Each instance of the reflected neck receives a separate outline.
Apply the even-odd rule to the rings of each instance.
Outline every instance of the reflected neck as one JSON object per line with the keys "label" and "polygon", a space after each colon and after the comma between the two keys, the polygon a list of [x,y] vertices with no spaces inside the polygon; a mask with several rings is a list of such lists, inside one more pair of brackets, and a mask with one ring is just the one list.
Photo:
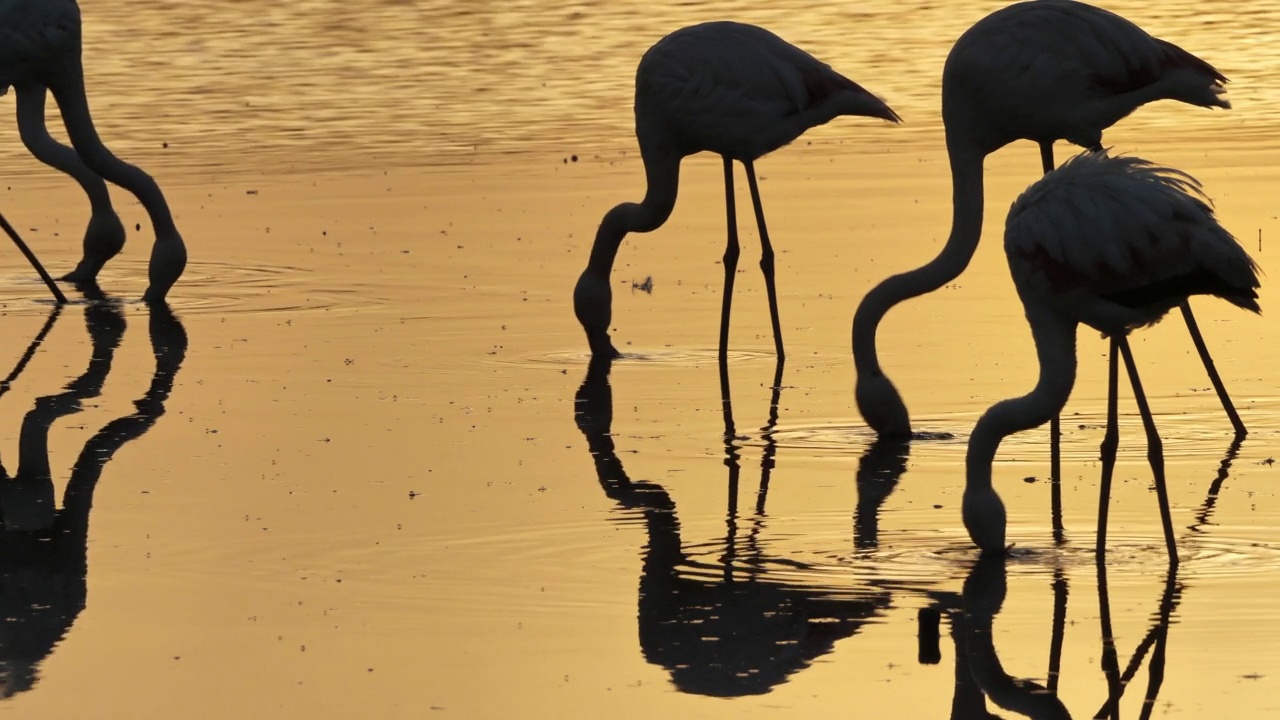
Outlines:
{"label": "reflected neck", "polygon": [[983,216],[983,153],[949,139],[948,146],[953,192],[953,215],[951,232],[942,252],[930,262],[916,269],[890,277],[871,290],[858,307],[853,324],[853,347],[855,364],[858,374],[882,374],[876,350],[876,335],[879,323],[886,313],[898,303],[936,290],[962,273],[970,261],[980,239]]}

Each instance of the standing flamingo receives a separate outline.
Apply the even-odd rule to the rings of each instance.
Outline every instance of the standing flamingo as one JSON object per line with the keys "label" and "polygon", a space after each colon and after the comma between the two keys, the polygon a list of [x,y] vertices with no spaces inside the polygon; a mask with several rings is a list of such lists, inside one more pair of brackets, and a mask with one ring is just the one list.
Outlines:
{"label": "standing flamingo", "polygon": [[[125,231],[111,204],[104,179],[131,191],[146,209],[156,234],[149,265],[149,284],[143,300],[160,302],[183,272],[187,256],[183,240],[175,226],[167,202],[155,181],[143,171],[116,158],[97,136],[86,99],[82,60],[81,16],[76,0],[0,0],[0,94],[12,86],[17,98],[17,121],[22,141],[37,159],[73,177],[88,194],[92,212],[84,237],[82,261],[64,279],[79,282],[93,282],[103,265],[123,248]],[[74,150],[52,140],[45,125],[46,92],[54,95]]]}
{"label": "standing flamingo", "polygon": [[[1146,432],[1167,546],[1172,562],[1178,562],[1164,476],[1161,443],[1126,339],[1129,330],[1153,324],[1192,295],[1214,295],[1248,311],[1259,312],[1257,266],[1235,239],[1218,222],[1194,177],[1133,157],[1110,157],[1095,151],[1072,159],[1031,186],[1013,204],[1006,223],[1005,249],[1013,279],[1033,334],[1040,368],[1038,383],[1030,394],[994,404],[977,422],[967,448],[963,519],[973,541],[987,553],[1005,551],[1006,510],[992,487],[992,463],[1001,440],[1007,435],[1041,425],[1058,414],[1072,391],[1076,369],[1076,328],[1081,322],[1112,337],[1110,404],[1116,403],[1116,349],[1122,354]],[[1108,436],[1114,434],[1114,412],[1109,410]]]}
{"label": "standing flamingo", "polygon": [[680,161],[686,156],[709,149],[723,157],[728,223],[728,244],[724,257],[725,281],[719,348],[722,355],[726,352],[732,289],[739,252],[734,197],[732,160],[738,160],[745,166],[762,245],[761,267],[765,278],[777,355],[784,357],[774,281],[774,254],[766,230],[753,163],[758,158],[789,143],[808,130],[842,115],[861,115],[899,122],[900,118],[884,102],[822,62],[763,28],[724,20],[685,27],[662,38],[644,54],[637,69],[635,99],[636,132],[646,173],[647,189],[642,203],[621,203],[606,213],[597,231],[589,261],[574,290],[574,312],[584,328],[593,355],[619,356],[609,337],[612,298],[609,278],[619,245],[628,232],[651,232],[667,221],[676,201]]}
{"label": "standing flamingo", "polygon": [[[983,159],[1014,140],[1027,139],[1039,144],[1045,173],[1053,168],[1052,144],[1060,138],[1089,149],[1101,149],[1102,131],[1148,102],[1167,98],[1202,107],[1231,107],[1223,95],[1226,78],[1203,60],[1166,41],[1153,37],[1119,15],[1073,0],[1034,0],[1009,6],[985,17],[962,35],[949,54],[943,71],[942,92],[943,116],[953,184],[953,224],[943,252],[924,266],[886,279],[868,293],[856,311],[852,330],[858,409],[870,427],[883,437],[910,437],[911,429],[907,409],[899,393],[878,364],[875,333],[883,316],[897,303],[934,291],[958,276],[967,267],[980,238],[983,215]],[[1188,304],[1181,307],[1199,352],[1238,434],[1245,433],[1207,353]]]}

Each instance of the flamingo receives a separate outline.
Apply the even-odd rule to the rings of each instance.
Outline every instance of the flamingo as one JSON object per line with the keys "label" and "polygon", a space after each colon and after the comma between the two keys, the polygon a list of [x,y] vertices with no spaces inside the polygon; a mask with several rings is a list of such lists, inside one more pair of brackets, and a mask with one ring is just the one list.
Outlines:
{"label": "flamingo", "polygon": [[733,185],[733,159],[744,163],[762,243],[761,267],[765,278],[777,356],[784,357],[774,281],[774,253],[767,233],[753,163],[758,158],[791,142],[809,129],[826,123],[841,115],[861,115],[899,122],[899,116],[878,98],[817,59],[764,28],[722,20],[685,27],[662,38],[644,54],[637,69],[635,100],[636,132],[646,173],[647,189],[642,203],[620,203],[605,214],[596,234],[587,266],[577,282],[573,295],[575,314],[585,331],[593,355],[619,356],[609,336],[612,297],[609,278],[619,245],[628,232],[650,232],[660,227],[672,213],[677,194],[680,161],[686,156],[709,149],[723,157],[728,223],[728,245],[724,256],[725,284],[720,333],[720,354],[726,353],[732,289],[739,252]]}
{"label": "flamingo", "polygon": [[[1119,15],[1073,0],[1034,0],[1010,5],[982,19],[962,35],[951,50],[944,67],[942,85],[943,118],[953,186],[953,221],[950,235],[942,252],[925,266],[886,279],[870,291],[857,308],[852,328],[857,408],[869,426],[882,437],[910,438],[911,427],[906,404],[877,361],[876,332],[882,317],[897,303],[934,291],[958,276],[967,266],[980,239],[983,215],[983,159],[1013,141],[1026,138],[1039,144],[1044,172],[1053,169],[1053,143],[1060,138],[1089,149],[1100,150],[1102,131],[1150,101],[1170,99],[1207,108],[1231,106],[1223,96],[1226,78],[1208,63],[1173,44],[1154,37]],[[1216,373],[1188,305],[1181,308],[1197,348],[1238,435],[1245,431]]]}
{"label": "flamingo", "polygon": [[1108,442],[1115,443],[1116,349],[1123,357],[1147,436],[1149,461],[1153,471],[1168,550],[1173,563],[1177,557],[1163,469],[1162,445],[1126,337],[1131,330],[1153,324],[1192,295],[1213,295],[1258,314],[1258,266],[1217,219],[1198,182],[1190,175],[1137,158],[1092,152],[1075,157],[1031,186],[1013,204],[1006,223],[1005,249],[1011,273],[1033,335],[1040,368],[1038,382],[1030,394],[994,404],[979,418],[968,444],[962,516],[971,539],[986,553],[1005,552],[1006,510],[992,486],[992,461],[1003,437],[1041,425],[1058,414],[1070,395],[1076,374],[1076,329],[1081,322],[1111,337]]}
{"label": "flamingo", "polygon": [[[156,234],[149,265],[149,284],[143,299],[149,302],[161,302],[185,269],[187,253],[165,198],[155,181],[146,172],[117,158],[101,141],[93,124],[86,97],[82,61],[81,15],[76,0],[0,0],[0,93],[15,89],[19,133],[26,147],[38,160],[71,176],[81,185],[90,200],[91,216],[84,236],[82,261],[62,279],[80,283],[93,283],[104,264],[124,247],[125,230],[111,204],[104,179],[131,191],[146,209]],[[65,147],[51,138],[45,124],[45,99],[50,91],[56,101],[73,148]]]}

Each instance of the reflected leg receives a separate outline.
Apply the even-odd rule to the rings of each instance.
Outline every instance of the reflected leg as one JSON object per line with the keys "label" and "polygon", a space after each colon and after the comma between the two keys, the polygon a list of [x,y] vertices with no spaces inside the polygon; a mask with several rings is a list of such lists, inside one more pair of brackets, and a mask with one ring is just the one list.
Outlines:
{"label": "reflected leg", "polygon": [[1061,669],[1061,662],[1065,636],[1066,614],[1068,602],[1069,591],[1067,579],[1061,567],[1056,567],[1054,571],[1054,580],[1052,585],[1054,592],[1054,609],[1049,662],[1048,667],[1047,690],[1056,697]]}
{"label": "reflected leg", "polygon": [[778,420],[778,408],[782,386],[782,380],[785,361],[782,356],[778,356],[773,380],[769,416],[766,425],[761,428],[763,439],[765,443],[761,461],[761,479],[757,496],[756,511],[758,515],[764,515],[771,473],[775,465],[775,460],[777,449],[777,444],[774,433]]}
{"label": "reflected leg", "polygon": [[1094,718],[1118,718],[1118,706],[1124,687],[1120,672],[1114,634],[1111,619],[1105,559],[1099,554],[1096,559],[1099,600],[1099,613],[1103,648],[1101,663],[1108,687],[1108,698]]}
{"label": "reflected leg", "polygon": [[725,560],[725,580],[732,580],[732,560],[736,555],[736,526],[741,465],[740,464],[740,450],[737,445],[738,439],[732,409],[727,359],[722,349],[719,359],[719,370],[725,428],[723,438],[725,453],[724,463],[728,470],[727,489]]}

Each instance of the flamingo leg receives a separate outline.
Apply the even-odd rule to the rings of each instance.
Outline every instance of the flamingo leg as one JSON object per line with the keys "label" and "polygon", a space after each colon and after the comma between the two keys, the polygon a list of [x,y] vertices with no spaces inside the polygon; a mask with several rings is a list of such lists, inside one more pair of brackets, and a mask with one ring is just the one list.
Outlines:
{"label": "flamingo leg", "polygon": [[1051,496],[1051,523],[1053,536],[1055,543],[1060,544],[1065,541],[1065,533],[1063,517],[1061,479],[1060,416],[1055,414],[1050,423],[1051,447],[1050,488]]}
{"label": "flamingo leg", "polygon": [[729,375],[728,371],[727,358],[722,355],[719,359],[718,364],[724,426],[724,437],[726,441],[736,436],[736,426],[733,415]]}
{"label": "flamingo leg", "polygon": [[1108,398],[1106,428],[1100,450],[1100,458],[1102,462],[1102,470],[1096,539],[1096,554],[1100,557],[1105,554],[1110,492],[1114,469],[1117,457],[1118,439],[1118,349],[1117,342],[1113,336],[1110,345],[1108,376]]}
{"label": "flamingo leg", "polygon": [[762,252],[760,264],[765,280],[775,344],[776,355],[780,360],[785,357],[779,317],[775,279],[774,251],[767,232],[757,180],[752,161],[743,161],[746,171],[762,247]]}
{"label": "flamingo leg", "polygon": [[1240,418],[1228,394],[1204,341],[1190,307],[1188,300],[1184,300],[1180,306],[1181,310],[1194,344],[1204,365],[1210,380],[1218,395],[1238,438],[1244,437],[1247,433],[1247,429]]}
{"label": "flamingo leg", "polygon": [[1053,142],[1040,142],[1039,146],[1043,171],[1046,175],[1056,167],[1054,159]]}
{"label": "flamingo leg", "polygon": [[[62,305],[55,305],[45,323],[30,344],[14,368],[7,377],[0,379],[0,397],[8,392],[13,383],[25,368],[51,330],[62,311]],[[1,460],[0,462],[0,469],[4,468]]]}
{"label": "flamingo leg", "polygon": [[1170,564],[1176,567],[1179,561],[1175,541],[1163,464],[1162,442],[1157,432],[1151,412],[1141,384],[1127,339],[1123,336],[1116,336],[1115,339],[1121,351],[1142,419],[1148,442],[1148,456],[1153,472]]}
{"label": "flamingo leg", "polygon": [[186,248],[176,227],[168,204],[156,181],[143,170],[119,159],[103,144],[94,127],[85,92],[83,71],[79,57],[63,58],[63,67],[57,78],[47,86],[56,99],[70,142],[83,163],[100,177],[131,192],[146,209],[157,238],[152,247],[148,268],[149,285],[143,296],[144,301],[150,303],[162,302],[170,288],[180,277],[187,263]]}
{"label": "flamingo leg", "polygon": [[736,224],[736,210],[732,160],[724,155],[724,179],[726,191],[726,208],[728,231],[727,247],[723,259],[725,278],[719,344],[719,356],[723,364],[727,354],[729,328],[729,322],[732,300],[732,294],[737,264],[740,254],[740,249]]}
{"label": "flamingo leg", "polygon": [[[1054,540],[1060,544],[1065,541],[1065,532],[1063,522],[1061,479],[1061,437],[1060,414],[1055,414],[1050,422],[1051,454],[1050,482],[1051,502],[1051,521]],[[1053,142],[1041,142],[1039,145],[1043,172],[1047,174],[1055,168]]]}
{"label": "flamingo leg", "polygon": [[20,135],[25,146],[37,160],[68,175],[80,185],[90,201],[92,214],[83,241],[83,257],[76,269],[61,279],[76,282],[92,282],[103,265],[123,249],[125,237],[124,227],[114,210],[106,184],[103,179],[84,164],[75,150],[57,142],[48,132],[45,115],[47,87],[33,83],[16,87],[16,117]]}

